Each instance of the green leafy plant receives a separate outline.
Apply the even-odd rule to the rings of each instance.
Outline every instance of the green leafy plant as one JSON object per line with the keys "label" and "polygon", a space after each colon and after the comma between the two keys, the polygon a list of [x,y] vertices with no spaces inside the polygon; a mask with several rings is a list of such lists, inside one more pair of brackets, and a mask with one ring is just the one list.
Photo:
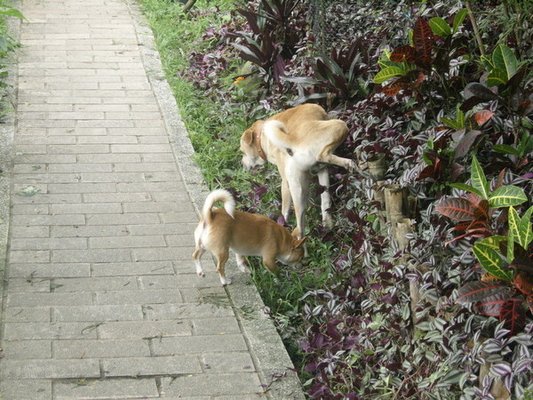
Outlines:
{"label": "green leafy plant", "polygon": [[434,17],[429,20],[429,25],[433,33],[434,34],[443,38],[447,38],[456,33],[457,33],[464,20],[468,13],[466,9],[460,9],[455,15],[453,20],[453,24],[451,27],[446,21],[446,20],[440,17]]}
{"label": "green leafy plant", "polygon": [[[522,307],[532,300],[531,281],[532,268],[529,261],[533,239],[531,220],[533,213],[533,207],[529,208],[521,218],[514,207],[527,201],[527,196],[522,188],[512,185],[501,185],[492,192],[486,177],[477,158],[472,156],[470,185],[461,183],[454,183],[450,186],[469,192],[468,196],[457,198],[443,198],[436,207],[436,211],[458,223],[451,231],[462,233],[451,241],[467,238],[477,239],[473,245],[472,250],[479,264],[487,275],[480,281],[469,282],[459,288],[457,301],[462,304],[475,303],[477,311],[481,314],[500,318],[515,333],[524,323]],[[507,208],[508,215],[507,226],[504,231],[507,235],[493,234],[492,221],[493,209]]]}
{"label": "green leafy plant", "polygon": [[503,44],[500,44],[494,49],[491,57],[481,56],[481,63],[489,73],[487,80],[487,84],[489,87],[507,84],[518,71],[524,63],[520,63],[517,59],[514,53],[510,48]]}
{"label": "green leafy plant", "polygon": [[478,196],[482,199],[488,202],[489,207],[496,208],[514,206],[521,204],[527,200],[527,196],[522,188],[512,185],[504,185],[499,187],[493,191],[490,190],[489,184],[481,166],[475,155],[472,157],[470,185],[462,183],[453,183],[449,186],[470,192]]}

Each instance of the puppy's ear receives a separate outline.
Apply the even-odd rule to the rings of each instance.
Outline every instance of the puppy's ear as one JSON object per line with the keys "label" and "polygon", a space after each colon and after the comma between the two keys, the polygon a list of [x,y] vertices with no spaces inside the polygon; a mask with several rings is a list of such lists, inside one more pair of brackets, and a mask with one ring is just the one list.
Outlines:
{"label": "puppy's ear", "polygon": [[254,140],[254,131],[252,126],[251,128],[249,128],[243,133],[242,140],[244,143],[250,146],[251,146]]}
{"label": "puppy's ear", "polygon": [[252,126],[252,130],[253,128],[254,133],[258,135],[261,134],[263,127],[265,121],[263,120],[257,120]]}
{"label": "puppy's ear", "polygon": [[303,239],[298,239],[293,241],[293,248],[296,249],[302,247],[305,242],[307,238],[305,237],[301,238]]}

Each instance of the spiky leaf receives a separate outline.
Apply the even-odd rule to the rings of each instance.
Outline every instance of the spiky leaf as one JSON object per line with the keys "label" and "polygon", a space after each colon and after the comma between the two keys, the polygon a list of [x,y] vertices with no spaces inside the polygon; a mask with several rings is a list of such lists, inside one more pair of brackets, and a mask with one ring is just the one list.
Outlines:
{"label": "spiky leaf", "polygon": [[474,188],[480,193],[482,198],[489,199],[489,186],[487,180],[483,171],[480,164],[474,154],[472,158],[471,169],[471,183]]}
{"label": "spiky leaf", "polygon": [[506,263],[499,251],[499,243],[505,240],[507,238],[500,236],[492,236],[476,242],[473,247],[473,252],[483,268],[492,275],[504,281],[511,281],[513,276],[512,271],[506,268]]}
{"label": "spiky leaf", "polygon": [[527,201],[527,197],[523,189],[519,187],[511,185],[505,185],[507,186],[502,186],[497,189],[489,195],[489,202],[490,206],[494,208],[505,207],[513,206],[521,204]]}
{"label": "spiky leaf", "polygon": [[443,38],[445,38],[451,35],[452,33],[452,29],[444,19],[440,17],[434,17],[429,20],[429,25],[433,33],[434,34]]}

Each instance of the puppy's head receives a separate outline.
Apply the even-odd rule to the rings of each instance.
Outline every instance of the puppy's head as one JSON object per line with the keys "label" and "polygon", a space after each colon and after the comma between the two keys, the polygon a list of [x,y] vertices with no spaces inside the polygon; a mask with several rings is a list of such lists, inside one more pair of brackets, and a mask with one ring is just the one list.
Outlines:
{"label": "puppy's head", "polygon": [[242,163],[245,169],[250,170],[258,166],[264,165],[265,161],[259,154],[256,141],[257,136],[261,134],[262,129],[264,121],[261,120],[256,122],[242,134],[240,142],[240,150],[243,152]]}
{"label": "puppy's head", "polygon": [[300,263],[303,258],[305,254],[305,245],[306,237],[299,239],[293,236],[292,239],[292,246],[291,251],[287,258],[284,261],[285,265],[294,266]]}

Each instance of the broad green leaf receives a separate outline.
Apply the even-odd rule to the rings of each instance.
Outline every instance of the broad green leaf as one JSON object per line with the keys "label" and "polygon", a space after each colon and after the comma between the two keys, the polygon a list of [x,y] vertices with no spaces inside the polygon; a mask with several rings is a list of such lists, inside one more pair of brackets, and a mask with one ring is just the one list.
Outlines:
{"label": "broad green leaf", "polygon": [[531,220],[533,215],[533,206],[531,206],[522,217],[520,221],[520,225],[519,230],[521,235],[523,235],[523,241],[524,245],[522,248],[527,249],[529,245],[533,240],[533,232]]}
{"label": "broad green leaf", "polygon": [[478,191],[483,199],[489,199],[489,186],[487,180],[483,171],[475,155],[472,156],[471,171],[471,183],[474,188]]}
{"label": "broad green leaf", "polygon": [[456,108],[456,121],[463,129],[465,126],[465,116],[464,112],[460,109],[460,105],[458,104]]}
{"label": "broad green leaf", "polygon": [[514,208],[515,207],[511,206],[508,211],[508,218],[509,234],[508,232],[509,237],[517,240],[519,244],[523,247],[523,245],[520,239],[520,218],[517,212]]}
{"label": "broad green leaf", "polygon": [[517,152],[519,156],[525,155],[530,152],[533,151],[533,135],[529,134],[526,130],[522,136],[518,146],[517,148]]}
{"label": "broad green leaf", "polygon": [[505,84],[508,82],[507,74],[505,70],[497,69],[493,69],[490,73],[487,78],[487,85],[490,87]]}
{"label": "broad green leaf", "polygon": [[511,281],[513,276],[512,271],[505,269],[505,261],[499,252],[499,244],[502,240],[506,240],[506,238],[499,236],[493,236],[477,241],[473,247],[473,252],[483,268],[489,273],[499,279],[506,281]]}
{"label": "broad green leaf", "polygon": [[519,155],[519,151],[515,148],[509,145],[502,144],[498,144],[493,147],[493,150],[498,153],[505,154],[509,154],[517,156]]}
{"label": "broad green leaf", "polygon": [[505,71],[507,80],[508,80],[516,73],[518,66],[518,61],[515,55],[512,50],[508,47],[502,44],[497,46],[492,55],[492,59],[496,70],[501,70]]}
{"label": "broad green leaf", "polygon": [[379,65],[381,69],[383,69],[389,66],[395,66],[393,65],[397,64],[390,60],[391,51],[385,49],[381,55],[378,61],[378,65]]}
{"label": "broad green leaf", "polygon": [[434,17],[429,20],[429,25],[433,33],[434,34],[443,38],[445,38],[451,35],[452,31],[450,27],[446,21],[443,18],[439,17]]}
{"label": "broad green leaf", "polygon": [[462,190],[473,193],[481,197],[482,197],[482,193],[478,190],[471,186],[467,184],[461,183],[450,183],[449,186],[454,188]]}
{"label": "broad green leaf", "polygon": [[507,251],[507,261],[510,265],[514,260],[514,245],[515,241],[513,231],[509,230],[508,234]]}
{"label": "broad green leaf", "polygon": [[508,185],[500,187],[490,194],[489,199],[489,206],[493,208],[506,207],[513,206],[521,204],[526,201],[527,201],[527,197],[523,189],[519,187],[511,185]]}
{"label": "broad green leaf", "polygon": [[459,26],[461,26],[464,20],[467,15],[467,9],[465,8],[458,11],[454,18],[452,32],[455,33],[458,31]]}
{"label": "broad green leaf", "polygon": [[486,71],[488,72],[494,69],[495,69],[495,67],[492,62],[492,59],[489,57],[482,55],[480,58],[480,60]]}
{"label": "broad green leaf", "polygon": [[403,76],[407,71],[402,67],[395,66],[391,66],[381,70],[374,78],[374,83],[379,84],[380,84],[392,78],[399,76]]}
{"label": "broad green leaf", "polygon": [[441,120],[442,123],[446,126],[453,129],[458,130],[464,128],[455,120],[450,118],[442,117]]}

